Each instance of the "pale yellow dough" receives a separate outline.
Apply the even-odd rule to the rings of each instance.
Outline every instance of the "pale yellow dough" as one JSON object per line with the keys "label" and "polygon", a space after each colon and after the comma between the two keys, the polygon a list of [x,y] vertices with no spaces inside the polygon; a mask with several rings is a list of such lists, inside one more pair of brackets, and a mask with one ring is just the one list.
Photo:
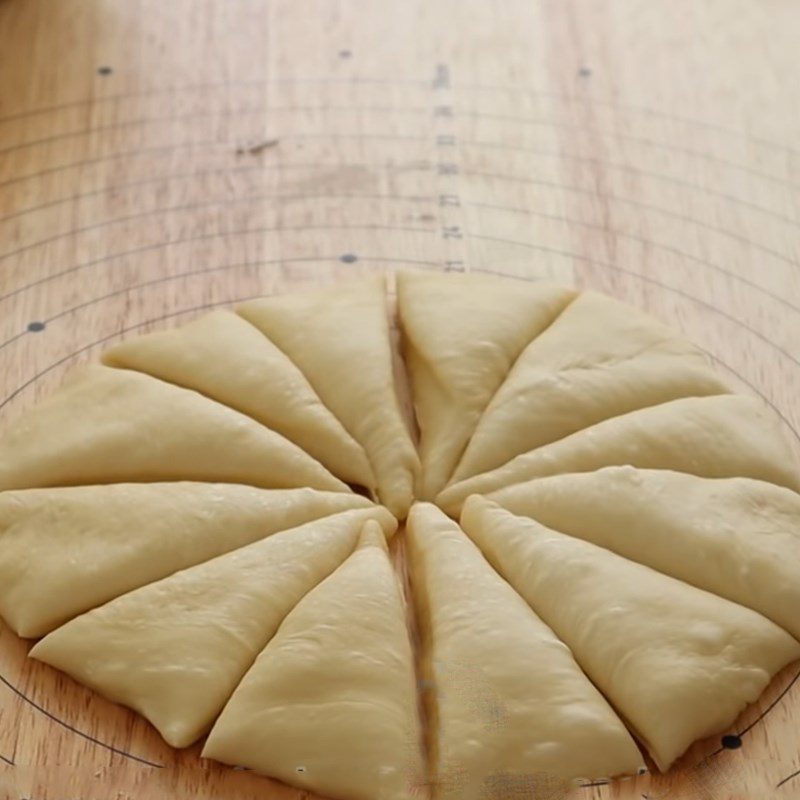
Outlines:
{"label": "pale yellow dough", "polygon": [[523,285],[518,282],[480,275],[403,272],[397,276],[398,313],[404,336],[404,353],[412,382],[414,403],[420,430],[420,451],[422,474],[418,496],[430,501],[449,480],[482,413],[523,348],[549,324],[575,295],[573,290],[543,282]]}
{"label": "pale yellow dough", "polygon": [[529,516],[544,525],[597,544],[630,559],[762,613],[800,639],[800,495],[785,488],[746,478],[710,479],[669,471],[613,467],[590,473],[556,476],[508,487],[489,497],[515,514]]}
{"label": "pale yellow dough", "polygon": [[549,327],[526,347],[485,411],[454,474],[452,484],[498,467],[516,456],[614,416],[682,397],[728,393],[728,387],[709,367],[703,352],[657,321],[634,308],[594,292],[583,292]]}
{"label": "pale yellow dough", "polygon": [[310,489],[269,490],[230,484],[172,482],[20,490],[0,493],[0,614],[20,636],[39,637],[73,617],[129,591],[272,534],[333,513],[372,505],[368,500],[352,493],[322,492]]}
{"label": "pale yellow dough", "polygon": [[322,400],[366,451],[375,475],[380,501],[399,517],[404,517],[411,502],[419,467],[419,460],[401,411],[395,386],[384,276],[379,276],[325,290],[264,298],[244,304],[237,309],[238,313],[258,328],[298,365]]}
{"label": "pale yellow dough", "polygon": [[440,800],[503,800],[510,786],[526,787],[525,797],[532,797],[577,778],[600,778],[636,772],[643,764],[642,756],[619,718],[578,667],[570,651],[496,572],[454,522],[431,504],[415,504],[410,511],[407,532],[412,582],[423,639],[423,663],[427,680],[433,683],[428,710],[433,742],[433,770]]}
{"label": "pale yellow dough", "polygon": [[[397,275],[397,331],[391,325],[386,277],[378,274],[312,292],[265,297],[111,347],[100,364],[76,368],[57,391],[0,434],[0,614],[18,635],[42,638],[29,654],[148,718],[170,746],[187,747],[211,731],[202,755],[248,768],[334,800],[501,800],[564,796],[579,783],[635,774],[644,766],[634,735],[664,771],[695,741],[727,729],[784,665],[800,657],[800,473],[777,416],[757,399],[733,395],[701,350],[647,314],[596,292],[475,275],[404,272]],[[418,614],[409,613],[386,543],[408,513],[404,558]],[[418,454],[397,345],[400,339],[420,436]]]}
{"label": "pale yellow dough", "polygon": [[800,645],[789,634],[758,613],[650,569],[590,543],[547,528],[533,520],[516,516],[479,496],[471,496],[464,507],[461,524],[491,562],[571,650],[580,666],[632,727],[662,772],[695,741],[726,729],[748,703],[755,701],[778,670],[800,656]]}
{"label": "pale yellow dough", "polygon": [[435,500],[450,515],[457,515],[470,494],[488,494],[498,489],[535,478],[569,472],[586,472],[608,466],[629,464],[641,468],[668,469],[708,477],[747,477],[767,481],[797,490],[800,486],[796,459],[781,428],[780,420],[760,400],[746,396],[728,394],[703,397],[688,397],[634,411],[602,421],[559,440],[520,455],[494,470],[466,479],[444,489]]}
{"label": "pale yellow dough", "polygon": [[110,366],[136,370],[195,391],[248,415],[295,443],[345,482],[373,489],[375,485],[372,472],[363,449],[345,430],[341,424],[323,404],[297,366],[262,333],[241,317],[229,311],[218,310],[178,328],[156,332],[122,342],[103,354],[103,362]]}
{"label": "pale yellow dough", "polygon": [[193,480],[241,483],[268,488],[308,487],[331,491],[348,491],[348,487],[293,443],[244,415],[199,394],[136,372],[89,364],[74,371],[58,391],[19,418],[0,438],[0,490],[132,481]]}
{"label": "pale yellow dough", "polygon": [[358,548],[334,573],[315,588],[290,613],[242,681],[216,723],[203,750],[203,756],[250,768],[295,786],[342,800],[408,800],[426,797],[421,728],[418,713],[413,654],[406,625],[404,602],[378,524],[366,523]]}
{"label": "pale yellow dough", "polygon": [[173,747],[186,747],[208,731],[240,680],[296,603],[340,564],[352,552],[364,522],[376,518],[388,534],[394,531],[397,522],[384,508],[376,507],[342,512],[272,536],[130,592],[59,627],[33,647],[29,655],[62,670],[110,699],[128,705],[146,717]]}

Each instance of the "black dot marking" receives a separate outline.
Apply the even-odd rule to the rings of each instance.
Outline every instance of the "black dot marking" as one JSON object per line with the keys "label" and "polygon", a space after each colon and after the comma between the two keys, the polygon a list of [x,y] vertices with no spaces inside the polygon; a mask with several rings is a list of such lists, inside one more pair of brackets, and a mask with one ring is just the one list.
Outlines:
{"label": "black dot marking", "polygon": [[348,59],[352,57],[352,53],[351,51],[347,49],[342,49],[344,50],[340,50],[338,54],[341,59]]}
{"label": "black dot marking", "polygon": [[303,766],[299,766],[296,768],[296,772],[299,773],[304,773],[306,772],[306,768]]}
{"label": "black dot marking", "polygon": [[723,748],[733,750],[738,749],[742,746],[742,742],[741,738],[737,735],[727,735],[722,737],[721,743]]}
{"label": "black dot marking", "polygon": [[109,75],[113,73],[113,69],[109,66],[102,66],[97,69],[97,73],[100,75],[105,76]]}
{"label": "black dot marking", "polygon": [[587,77],[591,76],[592,72],[588,67],[582,66],[578,71],[578,75],[581,77]]}
{"label": "black dot marking", "polygon": [[27,329],[30,332],[40,332],[45,329],[46,323],[39,321],[33,321],[28,324]]}
{"label": "black dot marking", "polygon": [[358,259],[356,255],[351,253],[346,253],[341,255],[339,260],[343,263],[352,264],[350,263],[355,263]]}

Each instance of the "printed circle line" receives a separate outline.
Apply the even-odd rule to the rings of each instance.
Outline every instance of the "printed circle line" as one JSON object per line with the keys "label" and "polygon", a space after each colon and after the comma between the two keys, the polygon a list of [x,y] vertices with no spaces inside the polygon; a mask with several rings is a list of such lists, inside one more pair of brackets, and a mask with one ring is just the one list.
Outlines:
{"label": "printed circle line", "polygon": [[[317,193],[310,194],[260,195],[245,195],[230,199],[198,203],[183,203],[176,206],[161,207],[110,219],[73,229],[69,231],[46,238],[5,253],[0,254],[0,261],[45,245],[112,225],[131,221],[153,215],[169,212],[193,210],[201,208],[208,208],[219,205],[231,205],[256,200],[294,200],[350,197],[354,199],[386,199],[411,200],[422,196],[382,195],[352,195]],[[292,167],[293,165],[274,166],[274,171]],[[304,168],[318,165],[294,165]],[[431,196],[425,199],[433,201],[435,198]]]}
{"label": "printed circle line", "polygon": [[[0,117],[0,123],[35,115],[89,105],[139,97],[149,98],[158,96],[214,89],[229,89],[249,86],[260,87],[272,84],[301,84],[365,86],[403,85],[430,90],[432,86],[430,79],[392,79],[351,77],[344,79],[320,78],[289,78],[262,80],[211,82],[104,95],[31,109]],[[707,120],[699,120],[644,106],[620,102],[615,99],[591,97],[571,93],[537,89],[532,87],[467,83],[454,83],[454,89],[468,91],[512,92],[556,99],[572,104],[597,105],[649,116],[655,116],[685,125],[707,128],[727,135],[740,137],[744,140],[772,150],[779,150],[790,155],[800,155],[800,151],[783,143],[752,135],[737,128],[726,126]]]}
{"label": "printed circle line", "polygon": [[513,245],[574,259],[588,264],[635,277],[644,282],[677,294],[686,298],[722,317],[745,330],[779,353],[800,368],[800,360],[764,335],[747,324],[737,319],[727,312],[682,290],[670,286],[650,277],[576,253],[517,240],[478,234],[466,234],[471,238]]}
{"label": "printed circle line", "polygon": [[86,268],[131,255],[163,249],[175,245],[246,234],[272,232],[276,233],[315,230],[377,230],[435,234],[436,230],[428,228],[413,228],[405,226],[392,226],[372,224],[358,225],[330,225],[317,225],[247,228],[221,232],[209,233],[147,245],[130,250],[113,253],[91,261],[82,263],[41,278],[34,282],[10,291],[0,297],[0,302],[35,287],[68,274],[74,273]]}
{"label": "printed circle line", "polygon": [[[161,277],[137,284],[130,285],[63,310],[44,320],[47,325],[71,314],[117,296],[156,285],[199,275],[235,269],[242,269],[296,263],[310,263],[343,260],[339,256],[309,256],[255,261],[219,265]],[[374,257],[359,255],[358,262],[393,263],[437,268],[441,267],[441,263],[417,259]],[[27,336],[30,331],[30,327],[0,343],[0,350],[13,343]]]}

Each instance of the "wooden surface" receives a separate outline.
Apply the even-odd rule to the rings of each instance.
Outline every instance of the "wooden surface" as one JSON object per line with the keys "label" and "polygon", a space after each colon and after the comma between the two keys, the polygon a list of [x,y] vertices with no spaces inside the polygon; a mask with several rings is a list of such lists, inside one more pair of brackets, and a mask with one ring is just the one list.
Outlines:
{"label": "wooden surface", "polygon": [[[800,423],[800,238],[800,112],[797,58],[800,5],[792,0],[674,0],[536,0],[284,0],[5,0],[0,3],[0,359],[2,423],[12,419],[57,383],[68,367],[121,337],[182,321],[215,304],[348,276],[401,268],[487,270],[526,279],[543,276],[601,289],[651,311],[687,332],[745,390],[759,394],[783,416],[790,437]],[[0,798],[54,800],[184,798],[300,800],[302,792],[198,760],[198,748],[175,754],[139,718],[25,658],[27,645],[2,628],[0,645]],[[719,739],[699,745],[672,775],[580,790],[577,797],[723,798],[800,796],[800,697],[797,684],[742,736],[742,747],[696,762],[719,748]],[[797,665],[779,677],[761,702],[734,726],[741,733],[787,688]],[[272,144],[252,154],[238,149],[265,140]]]}

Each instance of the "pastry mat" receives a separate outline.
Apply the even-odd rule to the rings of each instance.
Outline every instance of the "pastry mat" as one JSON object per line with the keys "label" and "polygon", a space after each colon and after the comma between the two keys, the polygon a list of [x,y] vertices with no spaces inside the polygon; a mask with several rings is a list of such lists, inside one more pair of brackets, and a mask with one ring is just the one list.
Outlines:
{"label": "pastry mat", "polygon": [[[410,0],[400,5],[321,0],[269,3],[256,0],[56,4],[31,0],[0,5],[0,367],[0,421],[7,422],[53,389],[68,368],[122,337],[185,321],[209,308],[264,294],[397,269],[486,271],[526,281],[543,278],[597,288],[650,311],[688,334],[742,390],[758,394],[783,418],[789,435],[799,442],[800,280],[797,223],[800,218],[800,148],[795,56],[800,20],[792,3],[654,4],[642,0],[574,1],[546,4]],[[307,797],[274,782],[197,760],[199,748],[172,752],[141,718],[25,657],[28,645],[0,627],[0,797],[16,800],[80,800],[190,796],[203,800]],[[697,745],[670,775],[577,790],[576,797],[708,798],[793,796],[800,790],[798,665],[787,668],[727,735]]]}

